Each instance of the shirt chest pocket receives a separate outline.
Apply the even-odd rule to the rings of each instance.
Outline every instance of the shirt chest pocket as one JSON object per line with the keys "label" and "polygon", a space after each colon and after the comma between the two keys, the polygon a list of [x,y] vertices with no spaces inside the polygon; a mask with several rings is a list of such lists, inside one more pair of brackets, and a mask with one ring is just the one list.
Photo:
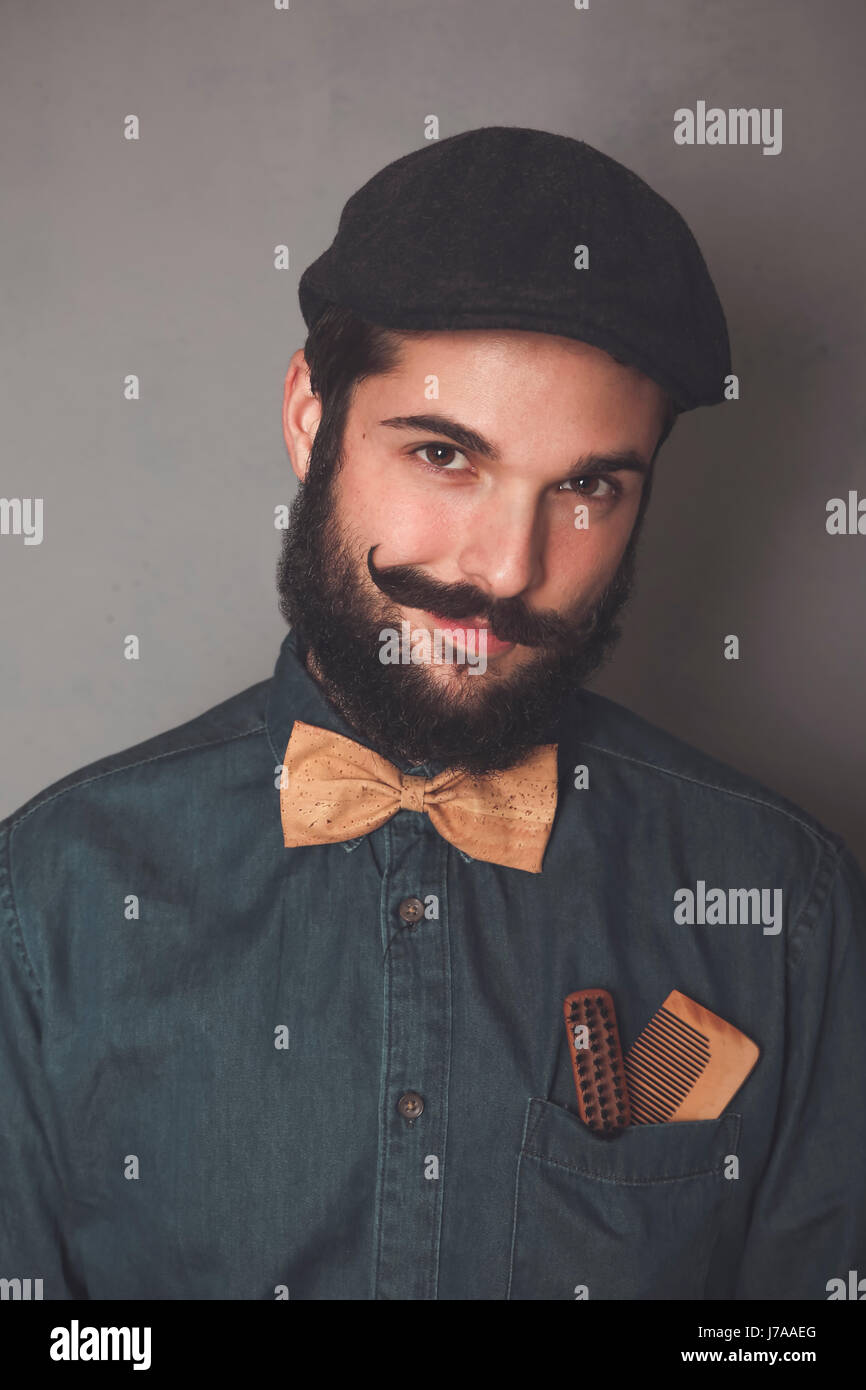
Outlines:
{"label": "shirt chest pocket", "polygon": [[730,1112],[714,1119],[629,1127],[612,1139],[598,1138],[575,1114],[547,1100],[532,1097],[528,1103],[523,1142],[518,1156],[508,1299],[572,1300],[577,1299],[700,1299],[725,1204],[736,1185],[730,1158],[737,1155],[741,1116]]}

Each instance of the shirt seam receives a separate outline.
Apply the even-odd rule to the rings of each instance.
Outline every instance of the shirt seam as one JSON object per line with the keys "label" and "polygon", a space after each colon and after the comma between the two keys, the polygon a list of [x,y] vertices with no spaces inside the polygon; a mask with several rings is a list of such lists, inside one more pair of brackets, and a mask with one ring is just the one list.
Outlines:
{"label": "shirt seam", "polygon": [[12,865],[12,852],[11,833],[7,830],[3,835],[5,846],[2,865],[0,865],[0,898],[14,951],[19,958],[32,988],[41,1004],[43,998],[43,989],[28,952],[15,899]]}
{"label": "shirt seam", "polygon": [[721,1176],[723,1172],[723,1161],[719,1161],[714,1167],[691,1170],[684,1173],[648,1178],[634,1178],[614,1176],[548,1157],[546,1154],[533,1150],[525,1150],[521,1157],[536,1161],[601,1182],[619,1186],[656,1186],[702,1176]]}
{"label": "shirt seam", "polygon": [[812,824],[802,819],[786,808],[747,792],[725,787],[699,777],[689,775],[670,768],[660,766],[629,754],[622,753],[610,748],[580,740],[579,746],[592,749],[622,761],[628,762],[647,769],[660,775],[705,788],[736,799],[749,802],[781,815],[790,820],[807,832],[826,849],[832,850],[844,846],[844,841],[831,832],[823,833]]}
{"label": "shirt seam", "polygon": [[[841,867],[848,851],[844,845],[838,851],[834,859],[827,864],[823,859],[817,865],[805,902],[795,924],[791,926],[790,936],[791,940],[789,960],[792,986],[802,959],[807,956],[807,947],[813,938],[815,924],[822,919],[830,904],[834,885],[839,881]],[[795,933],[799,928],[799,934],[795,940]]]}
{"label": "shirt seam", "polygon": [[127,762],[116,768],[110,768],[78,781],[44,797],[18,815],[14,813],[6,822],[9,833],[10,855],[11,853],[11,833],[32,815],[58,798],[76,790],[89,786],[108,777],[139,768],[158,761],[186,753],[215,748],[266,731],[266,725],[262,723],[254,728],[206,742],[201,742],[175,749],[170,749],[133,762]]}

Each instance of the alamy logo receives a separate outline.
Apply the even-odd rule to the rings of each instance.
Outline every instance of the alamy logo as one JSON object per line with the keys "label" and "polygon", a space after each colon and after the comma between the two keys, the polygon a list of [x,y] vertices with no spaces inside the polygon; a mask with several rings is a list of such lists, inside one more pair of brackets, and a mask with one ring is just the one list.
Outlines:
{"label": "alamy logo", "polygon": [[827,533],[833,535],[843,534],[856,535],[866,535],[866,497],[860,498],[856,490],[848,490],[847,506],[843,498],[830,498],[826,504],[827,517],[825,525]]}
{"label": "alamy logo", "polygon": [[150,1369],[151,1362],[151,1327],[110,1327],[80,1326],[78,1320],[73,1319],[70,1327],[58,1326],[51,1330],[50,1358],[56,1361],[132,1361],[134,1370]]}
{"label": "alamy logo", "polygon": [[43,1299],[43,1279],[0,1278],[0,1300],[26,1301]]}
{"label": "alamy logo", "polygon": [[782,889],[734,888],[729,889],[713,888],[707,890],[705,881],[698,879],[695,890],[683,887],[674,892],[674,921],[679,924],[710,924],[763,924],[763,934],[776,935],[782,930]]}
{"label": "alamy logo", "polygon": [[689,108],[678,108],[674,114],[674,142],[681,145],[763,144],[763,155],[776,155],[782,150],[782,108],[731,108],[727,110],[708,106],[704,100],[698,100],[694,112]]}
{"label": "alamy logo", "polygon": [[831,1278],[825,1285],[828,1296],[827,1301],[852,1300],[859,1301],[866,1301],[866,1278],[859,1278],[857,1270],[848,1270],[847,1286],[844,1278],[840,1277]]}
{"label": "alamy logo", "polygon": [[487,629],[474,627],[447,629],[434,628],[432,632],[424,627],[412,630],[408,620],[402,620],[400,633],[394,628],[382,628],[379,635],[379,659],[382,664],[465,664],[470,667],[469,674],[483,673],[486,669],[487,643]]}
{"label": "alamy logo", "polygon": [[37,545],[43,542],[43,498],[12,498],[0,497],[0,535],[24,535],[24,545]]}

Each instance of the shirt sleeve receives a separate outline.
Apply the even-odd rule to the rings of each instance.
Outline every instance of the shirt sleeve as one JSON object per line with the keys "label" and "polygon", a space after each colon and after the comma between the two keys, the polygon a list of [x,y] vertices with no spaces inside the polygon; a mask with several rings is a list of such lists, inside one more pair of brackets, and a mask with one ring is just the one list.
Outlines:
{"label": "shirt sleeve", "polygon": [[69,1299],[88,1297],[79,1278],[75,1276],[66,1246],[64,1213],[67,1207],[54,1100],[48,1083],[43,1058],[44,1019],[42,987],[36,977],[17,916],[9,858],[9,828],[0,826],[0,1277],[8,1281],[6,1297]]}
{"label": "shirt sleeve", "polygon": [[789,944],[786,1063],[770,1158],[758,1183],[734,1295],[738,1299],[829,1299],[842,1281],[847,1290],[853,1270],[866,1275],[866,935],[866,879],[850,851],[842,845],[823,905],[809,924],[795,924]]}

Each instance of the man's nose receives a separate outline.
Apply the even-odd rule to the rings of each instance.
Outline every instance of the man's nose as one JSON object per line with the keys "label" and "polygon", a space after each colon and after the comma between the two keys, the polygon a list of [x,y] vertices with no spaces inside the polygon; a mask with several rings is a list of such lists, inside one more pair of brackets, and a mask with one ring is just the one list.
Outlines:
{"label": "man's nose", "polygon": [[514,597],[540,583],[542,578],[544,539],[542,524],[535,506],[525,501],[515,500],[509,504],[490,509],[489,514],[476,514],[465,532],[461,534],[458,561],[463,579],[485,592],[490,600]]}

